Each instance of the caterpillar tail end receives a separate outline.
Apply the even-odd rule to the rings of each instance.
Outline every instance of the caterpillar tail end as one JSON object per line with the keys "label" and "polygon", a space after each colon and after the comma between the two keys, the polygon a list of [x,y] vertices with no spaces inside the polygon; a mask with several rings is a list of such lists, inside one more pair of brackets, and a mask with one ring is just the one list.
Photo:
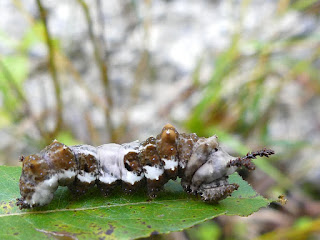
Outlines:
{"label": "caterpillar tail end", "polygon": [[257,156],[262,157],[267,157],[267,158],[271,155],[275,154],[274,150],[265,148],[263,149],[258,151],[252,152],[247,153],[246,156],[240,157],[237,158],[228,162],[227,167],[230,167],[235,166],[239,168],[241,167],[245,167],[246,168],[250,171],[255,170],[255,165],[252,161],[252,160],[257,158]]}

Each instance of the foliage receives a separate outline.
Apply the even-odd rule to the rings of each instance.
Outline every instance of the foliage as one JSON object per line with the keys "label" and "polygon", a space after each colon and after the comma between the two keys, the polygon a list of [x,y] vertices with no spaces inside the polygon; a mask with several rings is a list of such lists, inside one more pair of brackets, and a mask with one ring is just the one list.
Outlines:
{"label": "foliage", "polygon": [[[271,160],[260,159],[254,163],[266,174],[273,179],[275,185],[266,191],[273,196],[293,189],[297,185],[301,186],[301,180],[313,166],[304,165],[305,171],[300,175],[291,175],[282,167],[297,156],[304,156],[300,150],[320,147],[309,143],[304,138],[298,141],[284,138],[276,140],[271,137],[269,129],[270,121],[278,110],[282,111],[280,104],[281,94],[292,84],[297,84],[309,92],[301,104],[308,105],[308,100],[320,94],[319,67],[320,50],[319,39],[319,31],[315,29],[308,29],[301,34],[288,34],[281,32],[269,38],[260,39],[254,33],[253,38],[248,37],[241,27],[243,21],[240,18],[229,47],[220,52],[210,54],[210,58],[212,62],[210,66],[211,76],[202,80],[203,55],[195,68],[192,85],[188,94],[177,97],[172,105],[177,105],[184,100],[188,101],[194,94],[199,96],[194,108],[190,108],[190,115],[184,125],[186,131],[195,132],[200,136],[218,135],[221,141],[241,156],[250,150],[248,146],[256,148],[267,146],[272,148],[276,145],[277,155]],[[22,0],[11,0],[30,25],[21,39],[14,39],[0,29],[1,49],[5,49],[5,55],[0,55],[0,99],[2,108],[0,110],[0,128],[15,129],[22,131],[18,137],[16,133],[11,134],[18,140],[27,139],[27,143],[15,145],[33,146],[36,140],[38,147],[45,145],[55,138],[65,143],[75,144],[80,142],[74,138],[74,130],[64,122],[53,137],[47,135],[48,112],[56,110],[45,107],[40,114],[30,111],[28,97],[25,92],[29,75],[37,72],[36,68],[48,70],[49,66],[46,56],[41,56],[36,60],[44,65],[29,66],[32,60],[32,49],[36,46],[47,47],[45,31],[51,32],[36,13],[28,12],[28,8],[23,8]],[[116,103],[121,101],[111,99],[110,92],[118,92],[117,86],[108,86],[105,66],[100,65],[102,57],[97,52],[113,55],[112,51],[103,48],[100,52],[96,49],[104,45],[100,43],[101,36],[91,30],[104,28],[100,26],[92,26],[92,17],[100,14],[95,12],[95,4],[86,6],[84,1],[79,0],[78,4],[83,6],[83,13],[87,16],[88,35],[95,51],[96,66],[101,75],[105,95],[102,97],[96,94],[96,89],[90,89],[91,79],[82,79],[82,73],[72,61],[72,57],[61,46],[59,39],[52,36],[51,42],[59,75],[70,73],[67,78],[76,82],[77,86],[86,93],[93,107],[100,111],[104,111],[106,119],[110,118],[113,110],[118,111],[116,104],[112,105],[112,100]],[[275,17],[281,18],[292,11],[300,15],[318,14],[319,4],[317,0],[282,0],[277,2],[279,11]],[[88,139],[95,143],[101,143],[98,132],[114,132],[113,139],[123,140],[126,136],[133,137],[130,132],[132,128],[127,117],[116,121],[119,126],[108,126],[107,131],[99,129],[84,115],[90,132]],[[56,194],[55,203],[39,211],[46,211],[38,215],[49,217],[56,214],[71,214],[56,211],[57,208],[80,207],[87,202],[91,203],[91,199],[84,197],[69,204],[71,196],[61,188]],[[146,208],[161,205],[166,198],[174,195],[162,195],[156,201],[146,202],[144,198],[123,196],[119,194],[109,197],[112,206],[90,211],[106,211],[107,215],[122,204],[129,208],[132,201],[142,201]],[[1,210],[10,209],[7,217],[3,211],[2,219],[6,219],[7,231],[13,225],[21,228],[26,224],[31,230],[35,220],[32,214],[22,213],[13,206],[13,208],[3,202]],[[153,55],[146,51],[133,61],[142,63],[137,69],[133,90],[138,99],[143,75],[138,69],[151,68]],[[20,169],[16,168],[12,173],[12,181],[1,182],[0,186],[5,189],[0,193],[1,198],[14,200],[18,195],[17,182]],[[286,237],[302,233],[306,229],[312,233],[319,220],[311,220],[296,231],[293,227],[265,235],[261,239],[268,239],[277,235]],[[189,233],[195,238],[202,239],[211,234],[223,234],[222,230],[214,232],[209,231],[211,224],[213,230],[219,227],[211,221],[204,226],[199,226],[197,233]],[[122,11],[127,13],[130,8],[134,8],[133,14],[139,14],[139,5],[147,3],[144,8],[152,14],[149,2],[130,1]],[[46,227],[40,228],[51,231],[47,237],[64,231],[63,226]],[[143,16],[138,15],[138,22],[145,25],[145,36],[150,35],[151,22],[144,22]],[[176,196],[198,206],[209,206],[192,199],[184,199],[185,195],[178,192]],[[196,218],[176,229],[179,230],[205,220]],[[175,113],[173,107],[162,117],[170,121]],[[43,18],[55,17],[53,9],[49,9]],[[9,158],[5,149],[1,155],[5,161]],[[129,108],[140,100],[129,101]],[[38,237],[43,236],[44,232],[35,231]],[[102,198],[94,193],[93,201]],[[138,212],[140,205],[132,205]],[[245,78],[241,78],[243,72],[248,72]],[[64,79],[60,78],[60,85],[65,84]],[[208,219],[216,216],[214,210]],[[244,5],[255,1],[242,1]],[[32,121],[31,128],[24,127]],[[133,227],[130,232],[141,230]],[[148,228],[144,236],[152,232]],[[251,49],[249,54],[242,49]],[[145,72],[156,72],[155,68]],[[67,112],[69,106],[62,106]],[[56,102],[62,101],[58,95]],[[136,223],[139,217],[134,215]],[[85,62],[94,61],[86,58]],[[114,234],[120,230],[115,228]],[[262,30],[268,26],[261,26]],[[3,178],[8,179],[4,173]],[[242,14],[246,14],[245,8]],[[150,221],[156,221],[151,217]],[[150,226],[158,226],[156,223]],[[83,223],[81,217],[79,222]]]}
{"label": "foliage", "polygon": [[2,225],[0,232],[0,239],[23,239],[27,238],[40,239],[55,237],[75,237],[79,239],[107,238],[118,239],[129,239],[182,230],[220,215],[233,215],[248,216],[260,208],[268,205],[270,201],[260,196],[237,174],[233,174],[230,178],[230,182],[238,183],[241,187],[232,196],[214,205],[207,204],[198,199],[188,197],[179,184],[172,181],[166,186],[166,190],[154,200],[147,200],[146,195],[142,193],[128,196],[119,191],[105,198],[94,189],[90,193],[76,199],[64,188],[59,188],[55,194],[54,200],[47,206],[31,210],[20,210],[15,204],[15,200],[19,195],[18,181],[21,170],[19,167],[10,167],[0,166],[1,181],[0,188],[0,217]]}

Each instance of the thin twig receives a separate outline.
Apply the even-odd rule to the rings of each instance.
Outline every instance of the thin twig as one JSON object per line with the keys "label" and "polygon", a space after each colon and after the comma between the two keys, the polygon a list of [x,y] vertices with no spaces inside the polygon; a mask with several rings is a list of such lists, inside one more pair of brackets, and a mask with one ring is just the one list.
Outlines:
{"label": "thin twig", "polygon": [[90,139],[92,144],[94,145],[98,145],[100,142],[100,140],[98,132],[94,125],[94,124],[89,113],[87,112],[85,112],[84,115],[87,127],[88,127],[89,139]]}
{"label": "thin twig", "polygon": [[116,138],[114,129],[111,117],[111,114],[113,106],[110,84],[108,76],[108,68],[106,63],[102,54],[105,54],[106,51],[96,38],[94,34],[93,28],[93,24],[89,9],[86,3],[82,0],[78,0],[79,3],[84,11],[88,27],[89,36],[93,46],[94,50],[94,55],[97,66],[98,65],[100,72],[102,83],[104,87],[104,91],[105,97],[108,107],[105,112],[107,128],[109,132],[111,141],[114,141],[118,140]]}
{"label": "thin twig", "polygon": [[102,9],[103,9],[102,2],[101,0],[96,0],[96,6],[98,18],[97,17],[100,27],[100,39],[102,46],[103,44],[104,49],[107,49],[106,40],[104,35],[105,23],[104,17]]}
{"label": "thin twig", "polygon": [[62,111],[63,105],[62,101],[60,84],[59,84],[56,66],[55,59],[55,52],[52,39],[50,34],[49,31],[47,23],[47,13],[43,6],[41,2],[41,0],[37,0],[37,3],[40,14],[41,19],[44,25],[45,35],[45,37],[49,53],[49,59],[48,65],[51,77],[54,85],[56,101],[57,101],[56,122],[54,129],[50,132],[49,133],[50,138],[54,138],[57,134],[61,127],[62,123]]}

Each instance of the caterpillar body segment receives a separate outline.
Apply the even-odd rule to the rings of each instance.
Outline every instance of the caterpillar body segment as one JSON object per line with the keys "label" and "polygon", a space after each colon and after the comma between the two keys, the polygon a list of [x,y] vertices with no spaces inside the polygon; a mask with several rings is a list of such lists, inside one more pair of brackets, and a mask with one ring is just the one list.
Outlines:
{"label": "caterpillar body segment", "polygon": [[166,124],[158,136],[149,138],[142,142],[137,141],[121,144],[110,143],[95,147],[88,145],[67,146],[55,140],[39,153],[21,158],[23,165],[20,180],[20,191],[21,197],[17,199],[17,205],[22,209],[46,205],[51,201],[58,186],[67,186],[73,192],[81,195],[96,184],[103,194],[109,194],[115,186],[121,184],[125,192],[131,193],[142,187],[146,187],[149,197],[154,198],[167,182],[171,179],[181,178],[181,183],[185,191],[192,194],[200,195],[203,201],[217,202],[229,196],[234,190],[238,189],[238,184],[228,184],[228,176],[242,166],[253,170],[253,164],[250,160],[258,156],[268,156],[275,153],[271,150],[263,150],[249,154],[242,158],[232,157],[220,147],[216,135],[208,138],[199,137],[193,133],[189,134],[183,133],[179,134],[171,124]]}

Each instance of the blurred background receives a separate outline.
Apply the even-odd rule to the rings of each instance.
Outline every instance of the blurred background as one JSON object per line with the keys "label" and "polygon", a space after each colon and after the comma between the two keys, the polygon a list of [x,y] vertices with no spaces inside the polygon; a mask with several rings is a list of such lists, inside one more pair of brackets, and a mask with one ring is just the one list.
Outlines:
{"label": "blurred background", "polygon": [[224,0],[107,0],[71,0],[67,1],[31,0],[0,0],[0,165],[19,165],[19,156],[37,152],[54,139],[69,144],[85,143],[95,145],[111,142],[121,143],[138,139],[145,140],[148,136],[158,134],[164,124],[169,122],[176,126],[180,132],[195,132],[200,136],[218,135],[222,144],[234,156],[243,155],[252,150],[267,146],[275,150],[277,154],[271,159],[255,161],[258,170],[252,172],[240,171],[241,175],[263,196],[274,199],[281,195],[289,201],[283,206],[284,199],[248,217],[221,216],[182,232],[156,236],[157,239],[320,239],[320,17],[320,1],[316,0]]}

